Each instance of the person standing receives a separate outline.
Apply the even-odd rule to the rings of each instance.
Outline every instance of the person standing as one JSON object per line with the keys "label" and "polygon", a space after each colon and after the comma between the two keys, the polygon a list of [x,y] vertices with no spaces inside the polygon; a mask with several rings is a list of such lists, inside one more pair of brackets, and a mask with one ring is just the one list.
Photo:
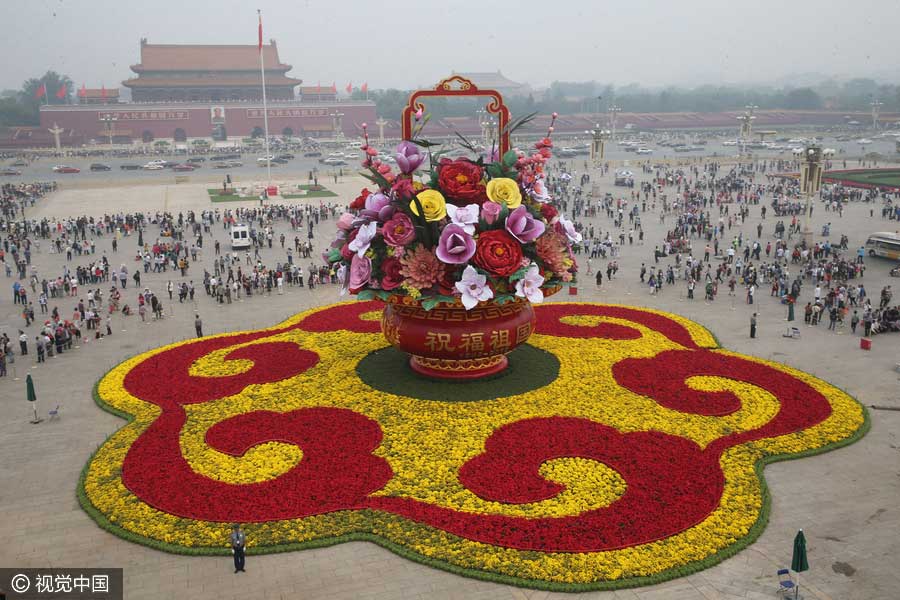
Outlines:
{"label": "person standing", "polygon": [[756,338],[757,322],[757,313],[754,312],[751,316],[750,321],[750,338]]}
{"label": "person standing", "polygon": [[234,524],[232,533],[230,535],[230,541],[232,549],[235,571],[235,573],[241,572],[245,572],[245,557],[246,537],[239,524]]}
{"label": "person standing", "polygon": [[28,354],[27,348],[27,344],[28,336],[21,330],[19,330],[19,341],[20,345],[21,355],[24,356]]}
{"label": "person standing", "polygon": [[197,337],[203,337],[202,328],[202,321],[199,314],[195,314],[195,328]]}

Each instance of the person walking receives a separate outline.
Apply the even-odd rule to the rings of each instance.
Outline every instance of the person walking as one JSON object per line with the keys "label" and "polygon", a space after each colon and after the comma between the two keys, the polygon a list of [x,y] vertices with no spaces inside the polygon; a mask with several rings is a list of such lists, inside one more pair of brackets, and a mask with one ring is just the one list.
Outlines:
{"label": "person walking", "polygon": [[757,313],[754,312],[751,316],[750,321],[750,338],[756,338],[757,322]]}
{"label": "person walking", "polygon": [[232,550],[235,570],[234,573],[245,572],[245,557],[246,537],[239,524],[234,524],[232,533],[230,535],[230,542]]}
{"label": "person walking", "polygon": [[195,319],[194,323],[197,337],[203,337],[202,328],[202,321],[199,314],[195,314]]}

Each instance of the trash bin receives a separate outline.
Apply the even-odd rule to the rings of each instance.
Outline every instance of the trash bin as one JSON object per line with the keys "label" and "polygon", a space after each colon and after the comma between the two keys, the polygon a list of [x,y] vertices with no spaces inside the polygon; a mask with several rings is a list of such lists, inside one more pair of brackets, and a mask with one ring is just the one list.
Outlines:
{"label": "trash bin", "polygon": [[277,196],[278,194],[278,186],[269,186],[266,188],[267,196],[270,197]]}
{"label": "trash bin", "polygon": [[871,339],[865,337],[860,339],[860,348],[864,350],[870,350],[871,348]]}

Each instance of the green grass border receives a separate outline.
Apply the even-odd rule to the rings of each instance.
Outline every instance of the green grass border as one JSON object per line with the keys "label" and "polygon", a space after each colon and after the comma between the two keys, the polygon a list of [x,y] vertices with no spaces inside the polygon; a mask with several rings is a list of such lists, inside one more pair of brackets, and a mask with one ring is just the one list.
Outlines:
{"label": "green grass border", "polygon": [[[299,187],[302,189],[307,190],[307,194],[285,194],[280,197],[287,199],[328,198],[338,197],[338,194],[322,186],[322,190],[308,190],[312,186],[304,184]],[[236,194],[221,194],[219,188],[208,188],[206,190],[211,202],[215,203],[228,202],[252,202],[259,200],[255,197],[241,197]]]}
{"label": "green grass border", "polygon": [[[797,452],[763,456],[754,463],[754,471],[760,484],[762,503],[757,520],[751,527],[747,534],[730,545],[703,559],[675,567],[647,576],[582,583],[565,583],[524,578],[473,568],[469,568],[423,555],[400,544],[370,532],[354,532],[331,537],[324,537],[306,541],[248,548],[247,555],[261,555],[321,548],[352,541],[364,541],[373,543],[411,561],[465,577],[524,588],[555,592],[572,593],[592,591],[608,591],[654,585],[689,575],[709,568],[739,553],[758,539],[768,524],[772,498],[764,474],[765,467],[773,463],[804,458],[821,454],[853,444],[867,434],[871,427],[870,411],[852,395],[847,394],[862,410],[863,422],[855,432],[846,438],[826,445]],[[106,514],[94,507],[84,489],[87,473],[96,453],[103,444],[99,444],[81,471],[76,492],[80,506],[101,528],[127,541],[154,549],[174,554],[192,556],[231,556],[227,547],[187,547],[155,540],[129,531],[110,521]],[[95,403],[103,410],[124,419],[129,425],[135,417],[106,403],[99,395],[99,384],[117,365],[111,368],[95,383],[92,392]],[[414,521],[414,527],[436,529]],[[121,428],[105,439],[104,445]],[[390,516],[403,521],[409,521],[401,517]],[[363,514],[374,512],[364,509]],[[720,344],[714,349],[723,349]]]}

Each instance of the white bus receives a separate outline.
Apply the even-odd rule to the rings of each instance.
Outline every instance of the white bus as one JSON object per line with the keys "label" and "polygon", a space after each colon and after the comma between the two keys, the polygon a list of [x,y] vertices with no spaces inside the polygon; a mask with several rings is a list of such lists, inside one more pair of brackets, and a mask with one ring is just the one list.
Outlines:
{"label": "white bus", "polygon": [[892,232],[878,232],[870,235],[865,244],[869,256],[880,256],[896,260],[900,260],[900,236]]}
{"label": "white bus", "polygon": [[231,245],[233,250],[237,250],[250,248],[252,244],[250,237],[249,226],[241,224],[232,225],[231,232]]}

